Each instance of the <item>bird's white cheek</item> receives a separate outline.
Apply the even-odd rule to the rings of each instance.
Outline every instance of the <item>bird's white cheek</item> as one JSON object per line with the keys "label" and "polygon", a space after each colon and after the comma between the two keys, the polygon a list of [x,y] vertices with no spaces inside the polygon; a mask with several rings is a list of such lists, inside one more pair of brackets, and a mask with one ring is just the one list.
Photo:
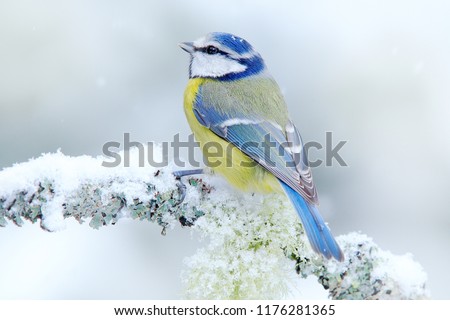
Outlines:
{"label": "bird's white cheek", "polygon": [[245,71],[247,67],[243,65],[236,61],[229,59],[224,56],[219,54],[213,55],[209,55],[202,52],[197,52],[193,54],[193,58],[191,66],[191,76],[196,77],[220,77],[232,73],[239,73]]}

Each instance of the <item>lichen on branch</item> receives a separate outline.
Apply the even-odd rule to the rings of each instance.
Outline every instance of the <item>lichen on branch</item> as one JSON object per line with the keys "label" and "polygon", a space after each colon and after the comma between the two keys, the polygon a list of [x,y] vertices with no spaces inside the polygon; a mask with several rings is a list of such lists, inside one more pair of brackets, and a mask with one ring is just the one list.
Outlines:
{"label": "lichen on branch", "polygon": [[291,285],[295,278],[315,276],[333,299],[417,299],[430,297],[426,287],[426,274],[418,263],[413,260],[411,255],[397,256],[382,250],[367,236],[355,232],[337,238],[346,258],[344,262],[327,261],[315,254],[310,247],[299,220],[288,199],[280,195],[255,195],[238,192],[215,177],[193,178],[183,178],[188,187],[185,202],[179,203],[180,196],[175,179],[171,173],[176,169],[172,164],[162,169],[139,165],[138,150],[130,150],[130,167],[105,168],[101,164],[105,157],[68,157],[59,152],[45,155],[0,171],[0,226],[5,227],[9,220],[20,227],[26,220],[39,223],[44,230],[53,231],[64,229],[66,219],[75,219],[81,223],[88,221],[90,227],[97,229],[102,226],[113,225],[125,218],[155,222],[162,227],[162,234],[177,225],[188,226],[208,242],[192,256],[185,258],[185,268],[182,272],[185,298],[202,299],[277,299],[289,297]]}

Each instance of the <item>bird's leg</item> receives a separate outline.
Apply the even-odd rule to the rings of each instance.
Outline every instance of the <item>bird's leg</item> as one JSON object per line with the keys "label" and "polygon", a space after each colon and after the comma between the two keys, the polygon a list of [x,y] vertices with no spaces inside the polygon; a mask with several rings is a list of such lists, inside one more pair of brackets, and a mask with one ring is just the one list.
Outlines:
{"label": "bird's leg", "polygon": [[178,205],[182,203],[184,201],[186,194],[186,185],[182,182],[181,178],[185,176],[203,174],[205,170],[201,169],[195,169],[191,170],[188,170],[174,171],[173,174],[178,181],[177,185],[180,196],[180,198],[176,204]]}

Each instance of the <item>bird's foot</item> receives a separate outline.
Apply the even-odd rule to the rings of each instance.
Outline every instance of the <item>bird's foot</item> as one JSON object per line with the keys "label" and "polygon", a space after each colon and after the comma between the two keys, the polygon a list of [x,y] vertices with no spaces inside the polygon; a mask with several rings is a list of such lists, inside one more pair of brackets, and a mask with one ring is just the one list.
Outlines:
{"label": "bird's foot", "polygon": [[186,196],[186,191],[187,187],[186,186],[181,179],[182,177],[190,175],[194,175],[203,174],[205,170],[201,169],[196,169],[192,170],[188,170],[174,171],[173,174],[178,182],[177,181],[177,186],[179,194],[180,195],[178,200],[175,205],[180,205],[184,200]]}

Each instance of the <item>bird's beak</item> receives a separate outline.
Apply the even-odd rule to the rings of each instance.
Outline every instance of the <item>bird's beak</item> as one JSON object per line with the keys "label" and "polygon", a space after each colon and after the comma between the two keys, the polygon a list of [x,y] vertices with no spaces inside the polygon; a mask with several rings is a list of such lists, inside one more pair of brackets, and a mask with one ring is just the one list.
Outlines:
{"label": "bird's beak", "polygon": [[178,44],[180,45],[179,46],[185,51],[189,53],[193,53],[194,51],[194,47],[193,42],[182,42]]}

